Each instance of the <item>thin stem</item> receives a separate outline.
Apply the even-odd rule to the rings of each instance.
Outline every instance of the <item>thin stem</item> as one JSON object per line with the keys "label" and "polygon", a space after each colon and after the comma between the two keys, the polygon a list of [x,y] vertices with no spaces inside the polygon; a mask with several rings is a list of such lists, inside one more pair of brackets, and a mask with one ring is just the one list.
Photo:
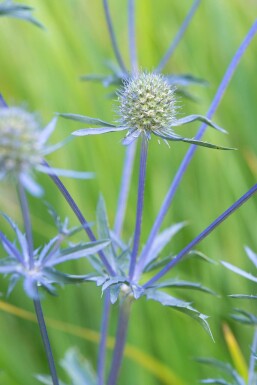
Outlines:
{"label": "thin stem", "polygon": [[131,68],[132,74],[136,74],[138,71],[137,51],[136,46],[136,42],[135,21],[135,0],[128,0],[128,22],[129,42],[129,46],[130,56]]}
{"label": "thin stem", "polygon": [[102,318],[101,331],[101,335],[99,347],[98,364],[98,385],[104,385],[104,373],[105,369],[106,353],[106,346],[108,330],[110,311],[110,294],[108,289],[107,289],[104,296],[104,304]]}
{"label": "thin stem", "polygon": [[103,0],[104,11],[110,37],[112,45],[116,58],[121,69],[126,75],[127,71],[119,50],[116,38],[113,27],[113,24],[111,18],[108,2],[108,0]]}
{"label": "thin stem", "polygon": [[[88,223],[75,202],[66,188],[57,175],[52,172],[49,175],[50,179],[51,178],[58,188],[77,217],[79,221],[83,227],[89,238],[92,242],[96,241],[96,238],[94,234],[90,228]],[[103,251],[101,249],[98,253],[98,254],[102,262],[106,268],[107,270],[111,275],[115,275],[115,273],[108,261]],[[42,164],[46,167],[51,168],[48,163],[44,160],[43,159]]]}
{"label": "thin stem", "polygon": [[[36,314],[41,335],[45,350],[50,371],[53,383],[53,385],[59,385],[59,383],[56,370],[53,356],[51,348],[43,315],[41,304],[39,299],[33,301]],[[21,207],[23,218],[25,230],[26,237],[28,245],[29,260],[30,264],[30,269],[33,269],[34,264],[34,260],[33,241],[32,230],[26,193],[22,184],[20,182],[18,185],[18,189]]]}
{"label": "thin stem", "polygon": [[145,135],[142,135],[141,150],[140,165],[138,185],[138,191],[136,219],[136,223],[135,227],[133,247],[131,255],[129,274],[129,278],[131,279],[133,278],[136,262],[138,252],[141,233],[141,229],[143,209],[144,199],[144,194],[146,174],[147,153],[148,151],[148,141]]}
{"label": "thin stem", "polygon": [[164,68],[172,55],[175,49],[179,43],[183,36],[187,28],[197,9],[199,5],[201,0],[195,0],[190,10],[175,37],[171,43],[170,46],[162,59],[156,69],[155,72],[161,72]]}
{"label": "thin stem", "polygon": [[186,255],[199,243],[204,239],[217,227],[234,212],[250,198],[254,194],[257,192],[257,183],[251,189],[240,198],[231,206],[225,211],[216,219],[204,230],[186,246],[183,250],[178,253],[176,257],[169,262],[163,269],[147,282],[144,284],[144,288],[150,286],[162,277],[182,259]]}
{"label": "thin stem", "polygon": [[130,189],[132,173],[135,156],[136,145],[137,141],[135,141],[126,148],[126,152],[124,164],[123,169],[122,178],[119,197],[116,217],[115,222],[114,231],[117,236],[120,237],[123,227],[124,220],[127,204],[129,189]]}
{"label": "thin stem", "polygon": [[[140,258],[140,264],[146,259],[151,247],[154,240],[160,228],[166,214],[171,204],[176,191],[183,176],[197,148],[195,145],[191,145],[184,158],[176,174],[160,210],[158,214]],[[241,59],[246,49],[255,35],[257,31],[257,20],[256,20],[242,43],[234,56],[227,69],[218,89],[207,114],[207,118],[211,119],[216,110],[231,79],[235,71],[237,66]],[[195,138],[198,140],[202,137],[206,129],[206,124],[202,124]],[[137,274],[138,276],[139,272],[138,270]]]}
{"label": "thin stem", "polygon": [[47,357],[49,367],[53,383],[53,385],[59,385],[59,383],[55,365],[50,343],[48,335],[41,305],[40,300],[34,300],[34,306],[39,326],[42,339]]}
{"label": "thin stem", "polygon": [[8,106],[3,97],[1,93],[0,95],[0,108],[8,108]]}
{"label": "thin stem", "polygon": [[28,202],[27,200],[26,193],[22,184],[18,182],[18,191],[20,203],[23,219],[25,231],[27,242],[28,247],[29,263],[29,267],[32,269],[34,265],[34,250],[33,243],[32,230],[30,217],[29,212]]}
{"label": "thin stem", "polygon": [[120,309],[118,323],[115,344],[110,372],[108,380],[107,385],[116,385],[121,365],[123,357],[126,339],[129,319],[130,310],[132,301],[128,298],[121,304]]}
{"label": "thin stem", "polygon": [[251,353],[249,366],[248,379],[248,385],[254,385],[255,373],[256,354],[257,352],[257,328],[255,328],[254,336],[251,348]]}

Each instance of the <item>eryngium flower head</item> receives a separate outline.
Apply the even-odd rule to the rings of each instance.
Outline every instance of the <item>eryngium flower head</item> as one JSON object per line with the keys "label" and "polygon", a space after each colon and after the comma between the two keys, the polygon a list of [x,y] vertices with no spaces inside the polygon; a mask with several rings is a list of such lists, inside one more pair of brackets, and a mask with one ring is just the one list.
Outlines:
{"label": "eryngium flower head", "polygon": [[0,180],[11,175],[15,182],[21,184],[32,194],[39,197],[43,191],[41,187],[35,181],[33,177],[33,171],[36,170],[45,173],[85,179],[92,178],[93,174],[86,172],[80,172],[50,168],[42,163],[45,156],[61,147],[63,143],[58,143],[52,146],[47,146],[47,141],[54,130],[57,122],[57,117],[53,118],[47,126],[42,128],[34,114],[28,112],[22,108],[18,107],[8,107],[0,95]]}
{"label": "eryngium flower head", "polygon": [[41,151],[42,149],[42,143],[39,142],[40,130],[39,124],[34,115],[18,107],[12,107],[10,108],[0,108],[0,174],[3,175],[8,173],[18,175],[25,172],[33,166],[41,161],[42,157]]}
{"label": "eryngium flower head", "polygon": [[228,150],[232,148],[217,146],[210,143],[193,138],[188,138],[181,136],[174,132],[174,128],[182,125],[196,121],[200,121],[222,132],[227,132],[204,116],[200,115],[191,115],[178,119],[176,116],[176,96],[174,86],[170,85],[164,76],[154,73],[141,72],[136,75],[131,77],[125,81],[123,89],[118,93],[118,103],[119,125],[111,124],[103,120],[76,114],[65,113],[59,114],[65,118],[82,122],[94,126],[101,126],[98,128],[84,128],[73,132],[73,135],[79,136],[96,135],[111,132],[128,131],[122,143],[127,146],[141,136],[145,136],[147,139],[151,139],[151,134],[161,138],[165,141],[180,141],[211,148]]}
{"label": "eryngium flower head", "polygon": [[149,136],[151,132],[160,131],[164,130],[169,127],[174,123],[176,109],[175,104],[174,87],[170,86],[163,76],[157,74],[145,73],[141,73],[126,83],[124,89],[119,95],[119,106],[120,124],[129,129],[133,128],[140,131],[144,131]]}

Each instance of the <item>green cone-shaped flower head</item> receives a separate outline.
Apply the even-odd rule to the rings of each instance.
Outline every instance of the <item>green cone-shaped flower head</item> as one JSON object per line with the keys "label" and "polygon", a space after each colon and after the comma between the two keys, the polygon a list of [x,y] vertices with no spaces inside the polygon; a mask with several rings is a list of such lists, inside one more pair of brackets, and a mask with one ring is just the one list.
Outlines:
{"label": "green cone-shaped flower head", "polygon": [[125,84],[124,88],[119,95],[119,108],[120,122],[122,126],[132,129],[143,131],[148,135],[157,131],[159,132],[166,128],[171,126],[174,121],[176,109],[175,103],[174,88],[170,86],[162,75],[151,73],[145,73],[143,72],[134,77]]}
{"label": "green cone-shaped flower head", "polygon": [[38,163],[42,157],[40,153],[41,148],[39,140],[40,130],[39,132],[40,127],[34,115],[19,107],[12,107],[8,108],[0,108],[0,174],[5,174],[10,173],[19,174]]}

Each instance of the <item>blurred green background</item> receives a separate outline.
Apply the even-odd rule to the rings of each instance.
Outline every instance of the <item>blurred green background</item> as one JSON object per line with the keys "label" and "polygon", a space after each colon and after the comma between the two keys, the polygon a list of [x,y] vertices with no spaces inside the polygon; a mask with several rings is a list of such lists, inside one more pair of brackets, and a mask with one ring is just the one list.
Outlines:
{"label": "blurred green background", "polygon": [[[101,1],[79,0],[23,0],[35,8],[34,16],[44,24],[47,30],[42,30],[26,22],[9,18],[0,18],[0,90],[9,104],[19,105],[24,103],[30,110],[40,112],[45,125],[56,112],[74,112],[115,122],[115,102],[107,96],[110,91],[97,84],[78,81],[81,74],[108,73],[107,61],[115,62],[108,35]],[[169,276],[199,281],[220,293],[218,298],[195,292],[173,292],[177,296],[194,302],[194,306],[209,316],[215,344],[196,322],[171,310],[143,300],[134,305],[128,337],[129,343],[158,360],[177,376],[177,380],[162,380],[163,369],[158,369],[156,375],[139,363],[135,355],[124,359],[119,385],[146,384],[192,385],[207,375],[206,369],[193,361],[198,356],[209,356],[230,361],[222,330],[224,322],[230,325],[247,360],[253,329],[234,323],[229,317],[235,306],[254,311],[256,304],[228,299],[228,293],[256,293],[255,286],[221,266],[219,260],[225,260],[250,271],[254,270],[243,251],[246,244],[257,253],[257,234],[256,230],[257,198],[253,198],[197,248],[218,262],[215,266],[192,260],[182,262]],[[239,148],[234,152],[222,152],[199,148],[178,190],[172,207],[165,220],[165,224],[188,220],[189,224],[173,241],[169,251],[176,253],[256,182],[257,176],[256,102],[257,98],[257,36],[242,59],[213,120],[229,131],[228,137],[208,129],[204,139],[218,144]],[[253,0],[203,0],[183,39],[163,73],[191,73],[210,82],[208,87],[191,86],[190,91],[198,97],[197,103],[180,98],[180,114],[199,113],[205,115],[227,66],[257,16],[257,3]],[[49,158],[50,163],[56,167],[97,172],[97,179],[89,181],[64,181],[89,221],[95,221],[95,209],[100,190],[106,200],[110,222],[114,222],[123,159],[125,150],[120,143],[123,134],[112,134],[104,136],[77,138]],[[37,325],[7,312],[2,309],[0,313],[0,385],[31,385],[36,383],[33,373],[48,373]],[[138,50],[141,69],[153,70],[157,65],[191,6],[192,1],[156,0],[136,1]],[[188,147],[184,143],[172,144],[170,148],[154,139],[150,142],[142,241],[144,242],[175,172]],[[58,298],[48,297],[42,302],[46,316],[64,322],[98,331],[100,326],[102,301],[99,289],[93,285],[60,288]],[[96,366],[97,344],[72,335],[57,328],[48,327],[56,359],[60,360],[68,347],[75,346]],[[36,245],[47,241],[54,233],[54,226],[42,202],[30,197]],[[128,64],[127,35],[127,1],[110,0],[111,10],[119,45]],[[71,224],[78,223],[64,200],[46,176],[37,176],[45,189],[45,199],[55,206],[62,217],[69,216]],[[21,224],[21,218],[14,189],[5,183],[0,185],[0,208]],[[132,235],[136,205],[137,157],[123,238],[128,239]],[[18,286],[8,299],[8,303],[33,312],[32,302],[23,295],[22,287]],[[60,119],[51,143],[65,138],[81,125]],[[84,262],[80,261],[66,266],[66,270],[82,274],[90,269]],[[177,132],[193,136],[198,124],[185,128],[179,128]],[[114,335],[117,306],[114,306],[110,334]],[[1,278],[0,289],[4,302],[7,280]],[[1,230],[6,228],[1,219]]]}

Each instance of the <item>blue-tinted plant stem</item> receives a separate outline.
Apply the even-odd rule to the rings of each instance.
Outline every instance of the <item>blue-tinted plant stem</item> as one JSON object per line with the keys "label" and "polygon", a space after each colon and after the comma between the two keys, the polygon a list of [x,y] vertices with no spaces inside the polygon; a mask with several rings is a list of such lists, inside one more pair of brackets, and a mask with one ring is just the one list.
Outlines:
{"label": "blue-tinted plant stem", "polygon": [[110,310],[110,296],[109,289],[107,289],[104,295],[104,302],[102,318],[101,330],[101,334],[99,347],[98,364],[98,385],[104,385],[105,381],[104,380],[105,367],[106,351],[106,346],[108,331],[109,320]]}
{"label": "blue-tinted plant stem", "polygon": [[[90,228],[88,223],[87,221],[81,212],[76,203],[66,188],[57,175],[51,172],[51,174],[49,174],[50,179],[51,178],[62,194],[71,208],[86,232],[89,238],[92,242],[96,241],[96,238],[94,234]],[[115,273],[108,261],[103,251],[101,249],[98,253],[98,254],[100,258],[110,275],[115,275]],[[51,168],[48,163],[44,160],[43,159],[42,164],[46,167]]]}
{"label": "blue-tinted plant stem", "polygon": [[2,95],[0,93],[0,108],[8,108],[8,106],[5,101]]}
{"label": "blue-tinted plant stem", "polygon": [[177,34],[170,45],[166,53],[160,62],[155,71],[156,72],[161,72],[164,68],[169,60],[173,53],[183,36],[185,32],[199,5],[201,0],[195,0],[190,10],[180,28]]}
{"label": "blue-tinted plant stem", "polygon": [[172,268],[186,255],[198,244],[204,239],[217,227],[226,219],[233,213],[242,205],[253,195],[257,192],[257,183],[251,189],[240,198],[231,206],[225,211],[216,219],[204,230],[181,251],[177,255],[174,259],[173,259],[158,273],[147,282],[144,284],[144,288],[150,286],[155,282],[161,278]]}
{"label": "blue-tinted plant stem", "polygon": [[128,325],[129,318],[131,305],[132,303],[129,297],[122,302],[120,306],[118,323],[114,349],[112,362],[109,376],[108,380],[107,385],[116,385],[121,365],[123,357],[126,340]]}
{"label": "blue-tinted plant stem", "polygon": [[[140,268],[142,267],[145,260],[149,252],[153,242],[158,232],[166,214],[171,204],[176,191],[183,176],[197,148],[195,145],[191,145],[184,158],[176,174],[159,212],[156,219],[149,236],[140,258],[139,263],[137,270],[137,276],[140,272]],[[234,56],[227,69],[214,98],[207,114],[207,118],[211,119],[216,110],[231,79],[236,69],[236,68],[246,49],[255,35],[257,31],[257,20],[256,20],[242,43]],[[195,138],[198,140],[200,140],[204,133],[206,129],[206,124],[202,124]]]}
{"label": "blue-tinted plant stem", "polygon": [[253,341],[251,348],[251,353],[249,366],[248,379],[248,385],[254,385],[255,373],[255,368],[257,349],[257,328],[255,328],[254,336]]}
{"label": "blue-tinted plant stem", "polygon": [[30,269],[32,269],[34,265],[34,257],[33,259],[34,250],[33,243],[32,230],[29,212],[28,204],[27,200],[26,193],[22,184],[23,183],[18,183],[18,191],[20,203],[23,219],[25,231],[28,248],[29,260],[29,265]]}
{"label": "blue-tinted plant stem", "polygon": [[39,326],[42,339],[47,357],[49,367],[53,383],[53,385],[59,385],[59,382],[57,374],[55,365],[52,351],[48,335],[44,318],[41,304],[40,300],[34,300],[34,306],[37,319]]}
{"label": "blue-tinted plant stem", "polygon": [[127,72],[125,65],[121,56],[120,50],[119,50],[116,38],[113,27],[113,24],[111,18],[108,2],[108,0],[103,0],[103,3],[106,20],[110,37],[113,49],[120,68],[125,75]]}
{"label": "blue-tinted plant stem", "polygon": [[128,22],[129,42],[130,61],[131,63],[131,70],[134,75],[138,72],[138,66],[137,55],[136,42],[135,21],[135,0],[128,0]]}
{"label": "blue-tinted plant stem", "polygon": [[114,231],[117,236],[120,237],[123,227],[124,219],[126,210],[129,191],[130,189],[132,173],[134,163],[136,146],[137,141],[134,141],[131,145],[127,146],[122,176],[122,178],[119,197],[116,216],[115,220]]}
{"label": "blue-tinted plant stem", "polygon": [[142,135],[141,147],[140,166],[139,173],[138,188],[137,203],[136,222],[134,236],[133,246],[131,256],[129,272],[129,276],[130,280],[132,280],[134,273],[139,246],[141,232],[142,216],[143,212],[144,196],[145,183],[146,173],[146,168],[148,148],[148,141],[145,135]]}
{"label": "blue-tinted plant stem", "polygon": [[[59,383],[56,370],[53,356],[49,339],[44,319],[41,304],[39,299],[33,301],[39,327],[46,354],[50,372],[52,379],[54,385],[59,385]],[[33,248],[33,243],[32,230],[26,193],[21,183],[18,183],[18,189],[19,195],[21,208],[23,217],[25,232],[28,245],[28,251],[29,255],[30,267],[32,269],[34,265],[34,261],[33,256],[34,255]]]}

